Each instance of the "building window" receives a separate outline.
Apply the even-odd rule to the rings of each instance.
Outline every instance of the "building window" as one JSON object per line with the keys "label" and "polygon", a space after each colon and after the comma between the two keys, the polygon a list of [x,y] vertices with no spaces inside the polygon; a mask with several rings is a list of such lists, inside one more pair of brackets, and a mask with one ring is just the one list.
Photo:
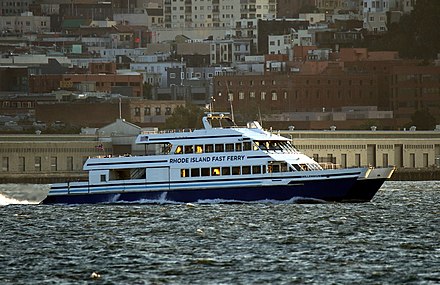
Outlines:
{"label": "building window", "polygon": [[388,167],[389,164],[388,159],[388,154],[384,153],[383,156],[383,167]]}
{"label": "building window", "polygon": [[171,107],[166,107],[165,111],[165,115],[171,115],[172,113],[171,109],[172,111]]}
{"label": "building window", "polygon": [[232,102],[234,98],[233,97],[233,93],[228,93],[228,101],[231,102]]}
{"label": "building window", "polygon": [[347,155],[345,154],[341,154],[341,165],[343,168],[347,168]]}
{"label": "building window", "polygon": [[360,167],[361,165],[361,155],[359,154],[355,154],[355,166]]}
{"label": "building window", "polygon": [[66,162],[66,170],[68,171],[72,171],[73,169],[73,158],[72,156],[68,156]]}
{"label": "building window", "polygon": [[41,157],[35,157],[34,164],[35,171],[41,171],[42,167],[41,169]]}
{"label": "building window", "polygon": [[146,116],[150,116],[151,115],[151,111],[150,107],[145,107],[144,110],[144,115]]}
{"label": "building window", "polygon": [[261,98],[261,100],[265,100],[266,98],[266,92],[262,91],[260,94]]}
{"label": "building window", "polygon": [[244,98],[244,92],[240,91],[239,94],[239,100],[243,100]]}
{"label": "building window", "polygon": [[415,153],[410,153],[410,166],[411,168],[415,168],[416,166],[416,160]]}
{"label": "building window", "polygon": [[18,170],[21,172],[25,172],[26,168],[25,163],[25,157],[19,157],[18,160],[19,158],[18,165]]}
{"label": "building window", "polygon": [[9,157],[3,157],[2,160],[2,171],[7,172],[9,171]]}
{"label": "building window", "polygon": [[155,114],[157,115],[161,115],[161,108],[160,107],[156,107],[155,110]]}
{"label": "building window", "polygon": [[135,109],[135,116],[140,116],[140,109],[141,108],[137,107]]}
{"label": "building window", "polygon": [[55,171],[59,170],[57,168],[57,157],[51,157],[51,171]]}
{"label": "building window", "polygon": [[277,100],[277,94],[274,90],[272,93],[272,100],[275,101]]}

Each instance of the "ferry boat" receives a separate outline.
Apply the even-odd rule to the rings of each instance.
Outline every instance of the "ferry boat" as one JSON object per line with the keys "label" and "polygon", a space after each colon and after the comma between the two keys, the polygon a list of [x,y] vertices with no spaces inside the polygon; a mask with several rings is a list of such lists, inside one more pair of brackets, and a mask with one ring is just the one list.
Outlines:
{"label": "ferry boat", "polygon": [[232,203],[255,202],[305,202],[327,201],[332,202],[366,202],[371,200],[386,179],[390,178],[394,171],[394,167],[382,168],[370,168],[324,169],[321,165],[295,148],[290,139],[263,129],[258,122],[248,123],[246,127],[239,127],[234,124],[228,114],[208,113],[202,119],[204,128],[192,131],[174,132],[138,135],[136,143],[159,151],[153,154],[131,156],[89,158],[85,163],[83,169],[88,171],[88,181],[69,182],[53,184],[47,196],[41,203],[46,204],[120,203],[206,203],[219,202]]}

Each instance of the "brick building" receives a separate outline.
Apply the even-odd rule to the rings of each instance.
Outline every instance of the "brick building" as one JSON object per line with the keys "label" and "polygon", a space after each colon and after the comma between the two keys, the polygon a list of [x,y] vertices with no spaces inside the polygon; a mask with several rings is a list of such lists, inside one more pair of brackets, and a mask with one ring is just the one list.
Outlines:
{"label": "brick building", "polygon": [[411,116],[418,110],[426,110],[435,117],[438,124],[440,121],[440,66],[392,66],[390,74],[390,104],[397,120],[402,123],[406,123],[411,121]]}
{"label": "brick building", "polygon": [[140,73],[130,72],[132,73],[120,74],[108,74],[104,73],[96,74],[79,74],[35,75],[31,75],[29,84],[31,93],[48,93],[60,89],[75,90],[83,92],[101,92],[114,93],[123,91],[125,95],[136,97],[142,97],[143,93],[143,77]]}
{"label": "brick building", "polygon": [[37,103],[35,107],[35,115],[36,119],[50,124],[57,121],[61,121],[71,126],[82,127],[100,127],[113,122],[120,116],[130,122],[135,123],[141,126],[152,126],[156,127],[164,124],[167,118],[171,116],[177,106],[185,105],[185,101],[176,101],[172,100],[166,101],[148,100],[140,98],[122,98],[121,101],[117,98],[101,101],[79,100],[71,102],[58,102],[54,101]]}
{"label": "brick building", "polygon": [[338,109],[345,106],[377,106],[380,98],[378,90],[378,78],[376,74],[343,70],[338,64],[330,65],[320,74],[271,74],[252,76],[245,75],[223,76],[214,77],[214,97],[216,110],[229,110],[231,100],[235,112],[246,116],[260,113],[305,112]]}

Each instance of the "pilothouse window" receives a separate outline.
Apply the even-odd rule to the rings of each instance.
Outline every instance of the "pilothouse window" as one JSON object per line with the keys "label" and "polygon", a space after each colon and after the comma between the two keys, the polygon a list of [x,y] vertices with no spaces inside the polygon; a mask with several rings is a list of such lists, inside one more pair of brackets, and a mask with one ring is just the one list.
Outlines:
{"label": "pilothouse window", "polygon": [[246,151],[252,150],[251,149],[251,142],[243,142],[243,150]]}
{"label": "pilothouse window", "polygon": [[182,154],[183,150],[183,147],[180,145],[176,147],[175,154]]}
{"label": "pilothouse window", "polygon": [[285,141],[255,141],[254,144],[254,150],[258,150],[259,149],[265,151],[276,151],[274,152],[280,151],[292,153],[297,152],[297,151],[294,146],[289,143],[291,142]]}
{"label": "pilothouse window", "polygon": [[194,152],[194,150],[193,145],[186,145],[185,148],[185,154],[189,154]]}
{"label": "pilothouse window", "polygon": [[195,148],[196,153],[203,153],[203,145],[196,145]]}

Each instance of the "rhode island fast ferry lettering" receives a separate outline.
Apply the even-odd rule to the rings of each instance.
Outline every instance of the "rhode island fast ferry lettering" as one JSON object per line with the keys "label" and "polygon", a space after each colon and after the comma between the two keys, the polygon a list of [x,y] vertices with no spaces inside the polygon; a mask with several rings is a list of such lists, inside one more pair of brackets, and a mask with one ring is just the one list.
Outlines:
{"label": "rhode island fast ferry lettering", "polygon": [[46,204],[117,203],[182,203],[278,201],[297,201],[365,202],[370,201],[387,178],[391,177],[395,168],[372,168],[324,169],[315,161],[297,150],[287,138],[263,130],[257,122],[250,123],[245,127],[238,127],[232,124],[226,127],[226,123],[232,123],[227,115],[210,113],[203,118],[204,128],[190,132],[181,132],[154,134],[140,134],[136,140],[137,144],[153,147],[158,150],[154,155],[89,158],[83,166],[89,174],[88,181],[53,184],[47,196],[41,203]]}

